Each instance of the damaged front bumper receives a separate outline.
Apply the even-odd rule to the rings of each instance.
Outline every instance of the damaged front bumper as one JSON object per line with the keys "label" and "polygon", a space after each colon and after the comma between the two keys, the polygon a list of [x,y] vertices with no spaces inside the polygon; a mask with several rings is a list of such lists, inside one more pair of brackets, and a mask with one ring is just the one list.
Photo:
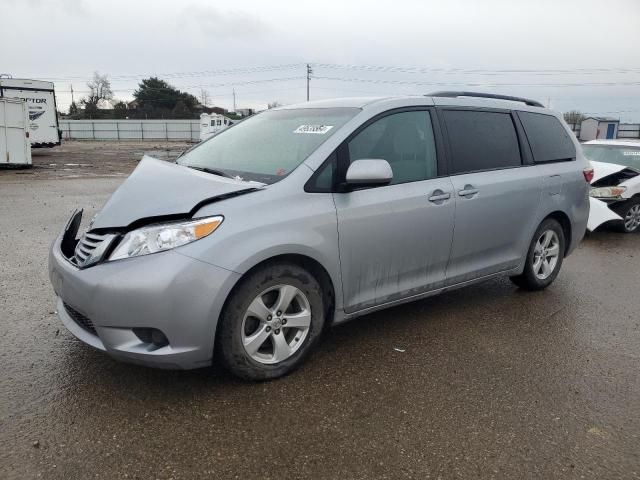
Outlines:
{"label": "damaged front bumper", "polygon": [[611,221],[620,221],[623,219],[617,213],[611,210],[610,206],[617,203],[622,200],[612,199],[606,201],[592,197],[590,197],[590,211],[587,226],[588,231],[593,231],[605,223]]}
{"label": "damaged front bumper", "polygon": [[[212,360],[216,327],[225,300],[240,274],[182,255],[178,249],[145,256],[111,262],[103,262],[87,268],[78,268],[63,252],[63,242],[71,236],[61,234],[51,247],[49,258],[49,275],[57,297],[58,314],[65,327],[80,340],[123,361],[162,368],[187,369],[209,365]],[[167,342],[159,346],[150,340],[153,331],[160,331]]]}

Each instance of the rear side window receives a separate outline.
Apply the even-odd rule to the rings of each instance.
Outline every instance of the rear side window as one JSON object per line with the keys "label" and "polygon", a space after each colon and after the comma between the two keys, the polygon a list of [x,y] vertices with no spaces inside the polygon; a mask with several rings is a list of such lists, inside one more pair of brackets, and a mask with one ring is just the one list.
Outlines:
{"label": "rear side window", "polygon": [[527,138],[531,147],[535,163],[573,160],[576,156],[576,152],[574,144],[569,134],[558,119],[554,116],[527,112],[517,112],[525,130]]}
{"label": "rear side window", "polygon": [[445,110],[443,113],[448,135],[451,152],[451,174],[459,174],[477,171],[516,167],[521,165],[521,157],[518,139],[513,121],[509,113],[482,111],[454,110]]}

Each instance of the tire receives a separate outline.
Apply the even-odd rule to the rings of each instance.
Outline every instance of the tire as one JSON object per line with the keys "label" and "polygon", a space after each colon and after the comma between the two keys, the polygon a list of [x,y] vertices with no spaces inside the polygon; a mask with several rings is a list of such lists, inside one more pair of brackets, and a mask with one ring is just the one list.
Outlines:
{"label": "tire", "polygon": [[[278,263],[264,266],[249,274],[232,293],[223,310],[216,340],[216,352],[225,368],[238,377],[249,380],[258,381],[273,379],[288,374],[300,365],[320,339],[325,320],[322,290],[317,280],[304,268],[292,263]],[[277,308],[288,301],[288,306],[282,311]]]}
{"label": "tire", "polygon": [[640,198],[635,197],[619,206],[614,209],[622,218],[623,220],[617,223],[618,230],[624,233],[632,233],[640,231]]}
{"label": "tire", "polygon": [[[547,218],[540,225],[536,231],[531,242],[528,250],[523,273],[516,276],[510,277],[511,281],[519,287],[523,289],[532,291],[545,289],[555,280],[561,268],[563,261],[565,249],[565,239],[564,232],[559,222],[552,218]],[[554,257],[547,255],[557,250],[557,255]],[[550,240],[544,247],[546,239]]]}

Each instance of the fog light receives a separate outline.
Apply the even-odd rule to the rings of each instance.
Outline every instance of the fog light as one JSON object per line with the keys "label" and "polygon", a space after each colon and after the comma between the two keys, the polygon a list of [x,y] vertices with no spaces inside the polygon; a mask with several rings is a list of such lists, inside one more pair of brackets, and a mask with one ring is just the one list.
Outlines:
{"label": "fog light", "polygon": [[167,337],[159,329],[151,328],[134,328],[133,333],[144,343],[148,343],[153,345],[154,347],[159,348],[163,347],[169,344]]}

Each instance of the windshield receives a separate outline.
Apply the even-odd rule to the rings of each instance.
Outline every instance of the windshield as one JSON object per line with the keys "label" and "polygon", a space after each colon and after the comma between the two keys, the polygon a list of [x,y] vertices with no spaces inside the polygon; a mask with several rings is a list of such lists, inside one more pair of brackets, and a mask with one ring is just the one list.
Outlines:
{"label": "windshield", "polygon": [[291,172],[343,125],[358,113],[359,109],[353,108],[329,108],[327,109],[300,109],[267,111],[249,118],[225,130],[189,151],[179,159],[178,163],[190,167],[214,170],[229,176],[238,176],[245,180],[251,180],[270,184],[279,181]]}
{"label": "windshield", "polygon": [[623,145],[582,145],[583,151],[586,157],[590,160],[621,165],[634,168],[640,171],[640,147],[627,146]]}

